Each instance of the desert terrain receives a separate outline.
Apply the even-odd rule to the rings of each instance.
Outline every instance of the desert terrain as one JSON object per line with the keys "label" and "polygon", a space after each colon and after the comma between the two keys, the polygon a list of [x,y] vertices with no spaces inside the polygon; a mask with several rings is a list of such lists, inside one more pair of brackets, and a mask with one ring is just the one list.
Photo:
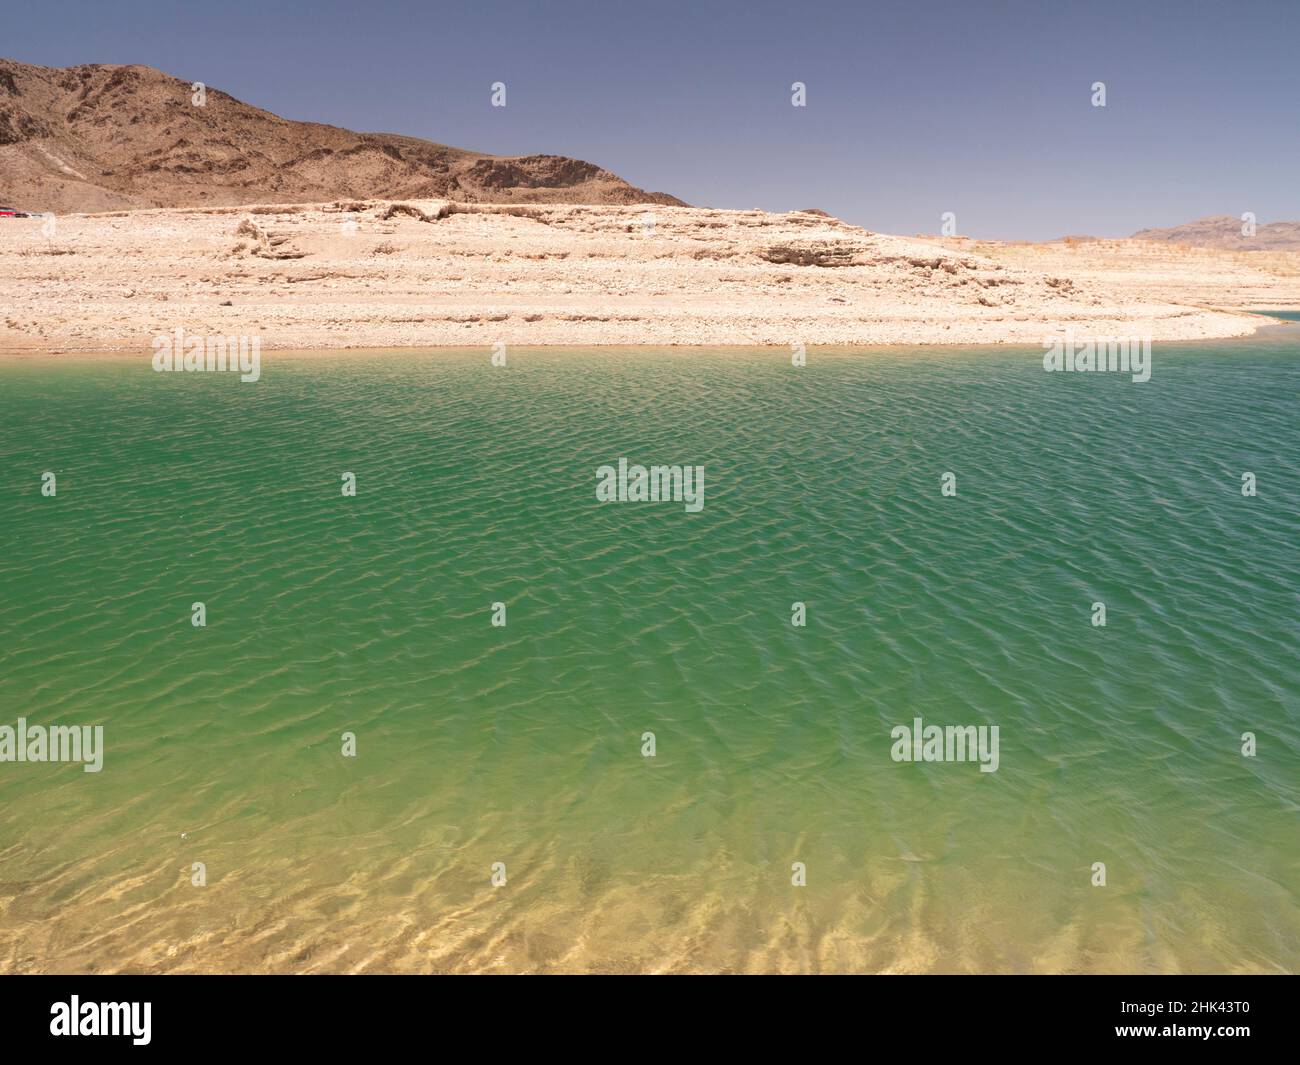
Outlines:
{"label": "desert terrain", "polygon": [[43,67],[0,58],[0,204],[27,211],[74,213],[127,208],[326,201],[341,197],[438,197],[467,202],[570,202],[596,204],[682,203],[673,196],[641,190],[595,164],[559,155],[499,156],[391,133],[361,133],[325,124],[287,119],[240,101],[222,91],[139,65],[90,64],[66,68]]}
{"label": "desert terrain", "polygon": [[1079,335],[1148,335],[1156,341],[1249,335],[1265,321],[1246,311],[1300,306],[1300,253],[1288,246],[1291,222],[1262,228],[1268,251],[1221,239],[1230,217],[1113,241],[1080,238],[1041,244],[883,236],[813,210],[784,213],[690,207],[672,195],[645,191],[594,164],[558,155],[496,156],[403,136],[293,121],[150,67],[96,64],[52,69],[0,59],[0,204],[44,217],[0,218],[0,351],[147,350],[152,338],[180,327],[192,334],[256,336],[268,350],[512,344],[566,345],[1035,344],[1070,327]]}
{"label": "desert terrain", "polygon": [[1249,250],[1187,245],[1135,236],[1127,239],[1070,238],[1042,243],[994,241],[959,238],[919,238],[922,242],[944,249],[988,258],[1010,267],[1065,273],[1081,283],[1093,283],[1142,293],[1146,298],[1198,306],[1237,310],[1293,310],[1300,299],[1300,250]]}
{"label": "desert terrain", "polygon": [[1300,306],[1300,270],[1284,261],[1254,262],[1218,252],[1183,252],[1132,241],[1069,245],[1020,245],[882,236],[815,212],[724,211],[659,205],[475,204],[430,200],[144,210],[0,220],[0,348],[11,351],[147,350],[152,337],[181,326],[190,334],[258,336],[268,349],[516,344],[721,345],[1030,343],[1072,327],[1078,335],[1149,335],[1158,340],[1240,336],[1267,322],[1249,309]]}

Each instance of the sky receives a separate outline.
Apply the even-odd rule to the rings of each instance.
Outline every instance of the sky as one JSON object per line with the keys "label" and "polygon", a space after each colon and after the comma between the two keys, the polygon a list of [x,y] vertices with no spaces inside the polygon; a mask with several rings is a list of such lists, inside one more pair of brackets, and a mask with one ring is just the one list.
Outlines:
{"label": "sky", "polygon": [[[551,153],[587,159],[646,189],[669,192],[694,205],[779,211],[819,208],[872,230],[902,234],[939,232],[944,212],[955,214],[957,233],[979,237],[1036,240],[1075,235],[1119,236],[1215,214],[1255,213],[1259,222],[1300,219],[1300,0],[1144,2],[928,0],[639,1],[478,0],[474,2],[234,0],[181,3],[156,0],[43,0],[37,4],[0,0],[0,56],[36,64],[140,63],[207,85],[289,118],[409,135],[500,155]],[[492,83],[506,83],[506,107],[491,107]],[[806,84],[806,107],[791,106],[793,82]],[[1094,82],[1105,82],[1106,107],[1092,106]]]}

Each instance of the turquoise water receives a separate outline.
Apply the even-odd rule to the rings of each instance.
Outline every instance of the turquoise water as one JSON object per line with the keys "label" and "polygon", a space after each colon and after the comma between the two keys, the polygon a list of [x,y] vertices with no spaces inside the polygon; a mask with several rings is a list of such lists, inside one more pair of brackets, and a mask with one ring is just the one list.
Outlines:
{"label": "turquoise water", "polygon": [[[153,374],[145,357],[0,364],[0,723],[104,725],[103,771],[64,764],[0,763],[0,971],[513,971],[1294,972],[1300,954],[1300,551],[1300,344],[1283,338],[1156,349],[1153,378],[1042,372],[1040,351],[813,351],[801,370],[781,351],[511,351],[509,368],[491,368],[486,351],[266,357],[258,384],[219,374]],[[705,504],[597,503],[595,470],[620,459],[705,466]],[[891,728],[924,723],[999,727],[999,765],[894,762]],[[57,496],[41,496],[42,472],[57,474]],[[791,625],[793,602],[807,604],[807,626]],[[356,498],[340,493],[343,472],[357,475]],[[1256,474],[1258,495],[1242,496],[1242,472]],[[206,604],[207,627],[191,625],[193,602]],[[1242,733],[1256,734],[1257,756],[1242,756]],[[506,627],[491,625],[493,602],[506,604]]]}

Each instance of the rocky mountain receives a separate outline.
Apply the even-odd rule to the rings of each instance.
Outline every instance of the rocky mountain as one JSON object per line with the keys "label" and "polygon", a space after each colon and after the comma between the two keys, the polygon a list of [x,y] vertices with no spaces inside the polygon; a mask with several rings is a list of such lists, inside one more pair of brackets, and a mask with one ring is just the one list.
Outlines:
{"label": "rocky mountain", "polygon": [[1283,251],[1300,250],[1300,222],[1282,221],[1256,225],[1254,236],[1246,236],[1242,234],[1243,223],[1240,217],[1224,215],[1204,218],[1175,227],[1146,229],[1132,235],[1135,239],[1173,243],[1214,249],[1248,251],[1256,250]]}
{"label": "rocky mountain", "polygon": [[203,106],[195,105],[190,83],[146,66],[92,65],[52,69],[0,58],[0,204],[31,211],[88,212],[135,207],[181,207],[253,203],[322,202],[346,198],[442,198],[466,202],[682,205],[669,194],[644,192],[594,164],[561,156],[499,157],[396,134],[355,132],[332,126],[284,119],[207,86]]}

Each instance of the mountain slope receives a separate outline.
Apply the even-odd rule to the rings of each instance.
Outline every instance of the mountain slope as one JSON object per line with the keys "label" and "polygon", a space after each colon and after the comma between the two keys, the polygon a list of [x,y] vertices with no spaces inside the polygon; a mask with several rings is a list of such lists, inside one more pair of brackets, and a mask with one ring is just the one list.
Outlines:
{"label": "mountain slope", "polygon": [[624,205],[642,203],[678,205],[682,202],[664,193],[649,193],[592,164],[560,156],[495,157],[396,134],[355,132],[327,125],[287,120],[208,87],[204,107],[192,104],[191,84],[146,66],[85,65],[61,70],[0,59],[0,203],[32,211],[81,212],[136,207],[167,207],[327,201],[342,198],[442,198],[468,202],[552,202]]}
{"label": "mountain slope", "polygon": [[1242,231],[1243,223],[1240,218],[1223,215],[1208,217],[1174,227],[1159,229],[1145,229],[1133,235],[1135,239],[1181,244],[1197,247],[1242,251],[1261,250],[1300,250],[1300,222],[1283,221],[1257,225],[1253,236],[1243,236]]}

